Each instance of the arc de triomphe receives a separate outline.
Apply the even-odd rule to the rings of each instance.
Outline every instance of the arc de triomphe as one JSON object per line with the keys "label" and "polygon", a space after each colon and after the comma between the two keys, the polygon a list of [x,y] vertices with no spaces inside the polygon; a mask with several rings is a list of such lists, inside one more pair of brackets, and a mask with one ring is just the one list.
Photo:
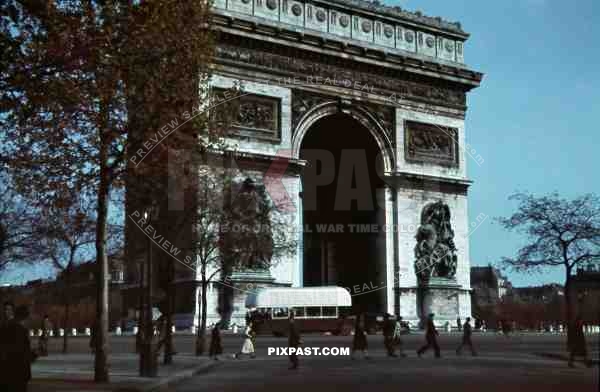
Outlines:
{"label": "arc de triomphe", "polygon": [[[214,26],[219,32],[216,51],[216,69],[211,83],[216,88],[229,88],[241,80],[246,94],[239,99],[243,113],[236,124],[240,137],[234,142],[246,161],[268,167],[274,158],[287,160],[283,183],[294,204],[293,219],[299,229],[297,252],[276,263],[267,274],[237,273],[231,284],[302,286],[335,284],[349,288],[356,303],[367,304],[366,310],[399,314],[407,320],[417,321],[429,312],[435,312],[440,322],[471,316],[467,192],[470,182],[467,176],[468,155],[465,136],[466,93],[480,84],[483,74],[469,69],[464,62],[465,41],[468,37],[459,24],[362,0],[216,0],[214,6]],[[303,175],[312,158],[305,150],[340,149],[333,157],[344,160],[345,148],[353,151],[365,145],[366,158],[379,174],[380,182],[372,189],[379,205],[370,214],[331,214],[318,202],[307,212],[307,181]],[[379,229],[376,233],[347,235],[352,222],[375,223]],[[234,296],[234,321],[243,317],[246,291],[238,290]],[[214,289],[209,302],[209,322],[217,320],[218,290]],[[331,224],[343,223],[341,232],[315,232],[314,227],[323,222]]]}

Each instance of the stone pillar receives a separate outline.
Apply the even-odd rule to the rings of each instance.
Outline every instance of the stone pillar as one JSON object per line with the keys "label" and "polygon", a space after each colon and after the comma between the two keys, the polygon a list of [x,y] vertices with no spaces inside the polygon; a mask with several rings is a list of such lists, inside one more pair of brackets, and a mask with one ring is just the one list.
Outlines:
{"label": "stone pillar", "polygon": [[396,239],[395,210],[394,199],[395,201],[395,189],[386,185],[384,193],[384,205],[381,206],[385,208],[384,234],[385,236],[385,258],[386,284],[387,312],[391,314],[395,313],[398,307],[396,303],[395,287],[398,279],[395,275],[396,271],[396,258],[395,251]]}

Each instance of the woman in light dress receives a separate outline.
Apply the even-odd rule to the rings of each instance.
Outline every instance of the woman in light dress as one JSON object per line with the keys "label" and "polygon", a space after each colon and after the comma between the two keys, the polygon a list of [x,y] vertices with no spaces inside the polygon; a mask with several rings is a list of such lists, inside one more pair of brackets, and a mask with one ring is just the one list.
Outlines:
{"label": "woman in light dress", "polygon": [[252,327],[253,327],[252,322],[249,322],[246,327],[245,332],[245,336],[243,344],[240,352],[233,356],[238,359],[243,355],[248,355],[252,358],[255,358],[255,354],[254,341],[255,332]]}

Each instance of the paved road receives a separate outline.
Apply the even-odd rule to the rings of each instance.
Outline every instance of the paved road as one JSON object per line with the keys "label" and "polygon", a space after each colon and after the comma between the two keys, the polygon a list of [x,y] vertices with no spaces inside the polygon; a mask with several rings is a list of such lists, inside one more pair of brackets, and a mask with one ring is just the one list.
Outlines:
{"label": "paved road", "polygon": [[[353,361],[349,357],[315,356],[301,358],[301,368],[296,371],[289,371],[287,357],[267,355],[267,347],[286,347],[286,339],[260,335],[257,340],[257,358],[237,360],[231,359],[231,354],[239,350],[242,342],[241,336],[223,336],[225,352],[219,366],[209,372],[169,387],[167,391],[241,391],[245,392],[271,390],[314,392],[319,391],[365,391],[372,388],[382,392],[409,388],[413,391],[485,391],[542,391],[546,392],[566,388],[574,392],[598,391],[598,367],[587,369],[579,363],[577,369],[568,369],[565,361],[538,355],[542,353],[563,354],[565,350],[565,337],[556,335],[519,335],[507,338],[490,333],[483,335],[474,334],[474,340],[480,355],[476,357],[465,354],[457,358],[454,350],[461,339],[458,334],[442,334],[439,339],[442,350],[442,359],[434,359],[432,353],[426,353],[421,359],[416,356],[415,351],[423,342],[423,335],[418,334],[405,336],[404,343],[408,358],[387,358],[384,353],[381,335],[369,336],[370,360],[357,359]],[[351,337],[308,335],[303,337],[306,347],[350,347]],[[131,337],[112,337],[112,352],[125,352],[133,350],[134,342]],[[183,354],[193,352],[194,336],[178,335],[175,340],[176,350]],[[87,338],[74,338],[71,345],[72,351],[85,352],[87,348]],[[598,359],[598,335],[588,338],[588,346]],[[51,350],[56,350],[60,345],[60,339],[52,339]]]}
{"label": "paved road", "polygon": [[[283,346],[285,341],[273,339],[259,341],[258,358],[237,360],[225,358],[220,366],[209,373],[187,380],[183,383],[170,387],[169,391],[193,392],[206,391],[265,391],[306,392],[329,391],[341,392],[374,390],[379,391],[397,391],[401,390],[446,392],[453,391],[503,391],[551,391],[561,389],[580,392],[598,392],[598,367],[586,368],[580,364],[574,369],[567,368],[566,362],[533,355],[537,352],[561,353],[564,346],[564,337],[554,336],[519,336],[508,339],[497,335],[474,336],[481,355],[474,357],[465,354],[458,358],[453,351],[461,338],[457,335],[442,335],[439,340],[442,347],[442,359],[434,359],[432,353],[427,353],[420,359],[414,352],[422,343],[423,335],[407,337],[404,343],[408,358],[389,358],[385,356],[380,336],[372,336],[369,343],[372,358],[352,360],[347,357],[302,357],[300,370],[288,370],[287,357],[265,356],[265,345]],[[306,346],[344,347],[349,345],[348,338],[308,336],[304,338]],[[590,339],[590,349],[598,347],[598,338]],[[595,358],[599,354],[595,349]]]}

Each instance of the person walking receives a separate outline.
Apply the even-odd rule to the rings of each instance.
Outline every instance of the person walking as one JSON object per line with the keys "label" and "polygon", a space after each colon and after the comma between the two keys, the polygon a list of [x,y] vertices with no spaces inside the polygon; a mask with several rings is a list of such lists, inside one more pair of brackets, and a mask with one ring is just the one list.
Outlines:
{"label": "person walking", "polygon": [[51,326],[50,321],[48,315],[44,315],[42,322],[41,329],[42,333],[38,341],[38,352],[40,356],[48,356],[48,343],[49,331],[51,330]]}
{"label": "person walking", "polygon": [[584,358],[584,362],[587,367],[591,367],[593,363],[589,360],[586,343],[585,336],[583,328],[583,320],[579,315],[568,331],[568,347],[570,352],[568,364],[569,367],[575,367],[574,360],[576,356],[580,356]]}
{"label": "person walking", "polygon": [[420,358],[424,352],[430,348],[434,349],[436,359],[441,357],[440,353],[440,349],[437,341],[437,337],[439,334],[435,327],[433,320],[435,316],[433,313],[429,314],[429,315],[426,327],[426,344],[417,350],[417,354]]}
{"label": "person walking", "polygon": [[406,355],[403,350],[403,344],[401,336],[402,334],[403,329],[402,322],[402,317],[397,315],[396,320],[392,339],[392,343],[395,351],[395,348],[398,347],[400,352],[400,356],[404,358]]}
{"label": "person walking", "polygon": [[220,331],[220,322],[216,322],[212,330],[209,351],[209,358],[213,358],[215,360],[219,360],[218,355],[223,353]]}
{"label": "person walking", "polygon": [[14,323],[15,307],[13,303],[8,301],[3,303],[3,311],[2,318],[0,321],[0,390],[3,391],[8,390],[9,386],[7,381],[10,376],[9,366],[11,362],[11,359],[8,354],[9,352],[9,348],[10,340],[6,339],[7,334],[10,328],[12,323]]}
{"label": "person walking", "polygon": [[23,324],[30,315],[26,306],[20,306],[15,309],[14,319],[5,324],[2,330],[2,336],[0,345],[4,354],[4,362],[1,376],[3,391],[18,392],[26,392],[28,383],[31,379],[31,363],[37,358],[31,348],[28,330]]}
{"label": "person walking", "polygon": [[365,318],[365,314],[359,314],[356,319],[354,332],[352,353],[351,355],[351,359],[355,359],[355,351],[362,351],[365,359],[369,359],[368,352],[367,335]]}
{"label": "person walking", "polygon": [[395,353],[394,340],[393,342],[394,336],[395,322],[391,318],[390,314],[386,313],[384,316],[383,330],[384,346],[386,349],[388,356],[393,357],[398,357]]}
{"label": "person walking", "polygon": [[461,318],[459,317],[458,316],[456,321],[457,325],[457,329],[460,333],[461,329]]}
{"label": "person walking", "polygon": [[289,359],[291,364],[289,368],[291,370],[297,369],[299,364],[299,363],[296,351],[302,343],[299,331],[294,319],[294,314],[290,311],[289,320],[288,345],[290,349]]}
{"label": "person walking", "polygon": [[456,350],[456,355],[461,355],[463,346],[467,345],[470,349],[473,357],[477,355],[472,342],[472,329],[470,323],[470,317],[467,317],[465,322],[463,326],[463,335],[462,342]]}
{"label": "person walking", "polygon": [[251,356],[249,358],[255,358],[254,337],[253,323],[251,321],[246,327],[245,332],[245,336],[243,344],[240,352],[235,354],[234,353],[234,358],[239,359],[242,354]]}

